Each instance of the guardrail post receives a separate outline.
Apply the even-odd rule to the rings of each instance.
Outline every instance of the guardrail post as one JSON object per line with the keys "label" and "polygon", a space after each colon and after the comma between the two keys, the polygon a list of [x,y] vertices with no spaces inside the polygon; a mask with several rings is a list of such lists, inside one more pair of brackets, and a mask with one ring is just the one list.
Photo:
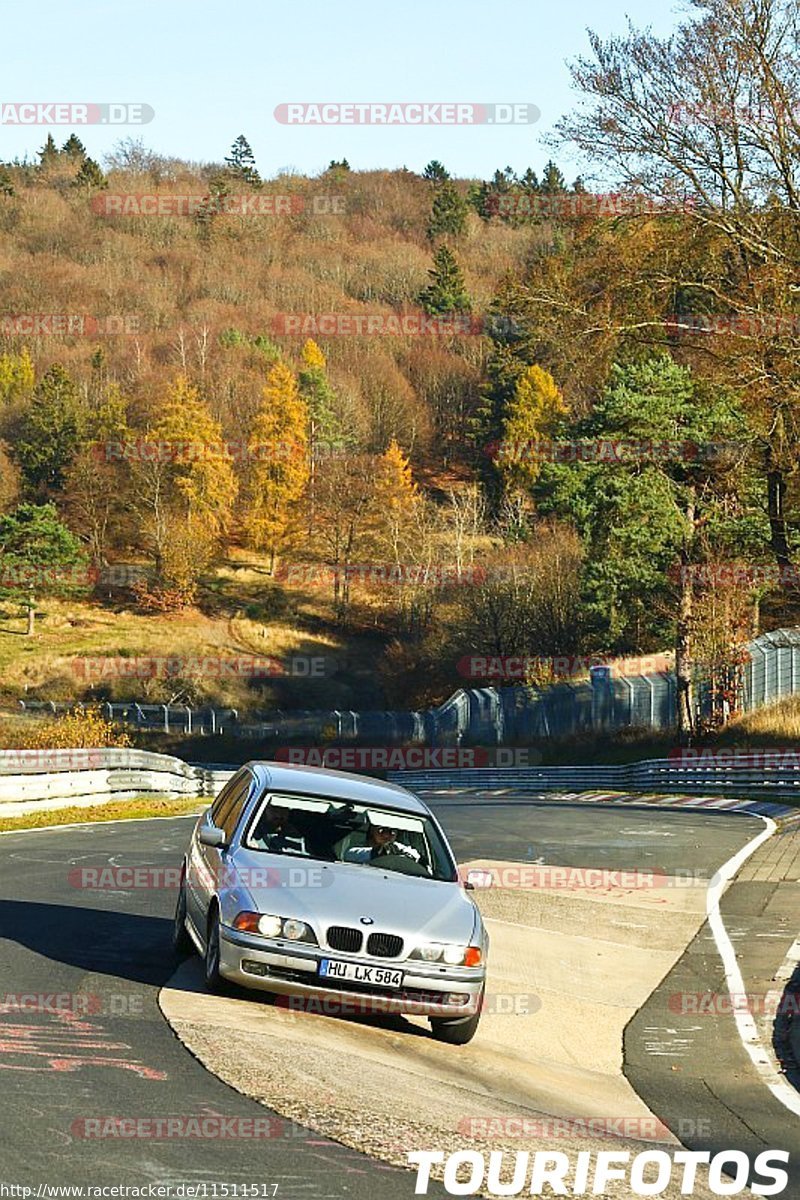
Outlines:
{"label": "guardrail post", "polygon": [[166,733],[170,733],[169,719],[169,715],[168,706],[165,704],[160,707],[163,709],[164,717],[164,729]]}

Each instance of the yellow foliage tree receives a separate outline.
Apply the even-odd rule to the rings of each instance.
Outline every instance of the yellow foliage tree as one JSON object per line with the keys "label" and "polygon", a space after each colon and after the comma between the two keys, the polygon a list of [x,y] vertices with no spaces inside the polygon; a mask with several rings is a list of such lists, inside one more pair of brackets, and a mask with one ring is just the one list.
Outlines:
{"label": "yellow foliage tree", "polygon": [[221,535],[229,524],[232,508],[239,488],[229,448],[223,440],[221,426],[213,417],[207,404],[184,376],[179,376],[170,390],[162,414],[151,435],[154,442],[169,446],[169,475],[172,488],[186,516],[202,518],[208,522],[215,535]]}
{"label": "yellow foliage tree", "polygon": [[21,749],[49,749],[129,747],[132,741],[127,733],[104,716],[99,709],[91,707],[72,711],[56,719],[31,722],[4,724],[0,736],[4,748]]}
{"label": "yellow foliage tree", "polygon": [[308,339],[304,344],[300,352],[300,356],[303,367],[310,370],[326,370],[326,359],[321,349],[312,339]]}
{"label": "yellow foliage tree", "polygon": [[378,459],[374,493],[374,502],[377,540],[388,552],[395,562],[399,562],[403,547],[413,535],[412,520],[420,500],[419,489],[414,481],[411,464],[394,437],[383,455]]}
{"label": "yellow foliage tree", "polygon": [[506,491],[519,491],[531,486],[539,474],[541,458],[536,445],[552,434],[561,418],[567,414],[567,409],[560,391],[550,373],[535,364],[526,369],[518,381],[513,398],[507,408],[503,425],[502,452],[497,463]]}
{"label": "yellow foliage tree", "polygon": [[296,377],[286,364],[278,362],[270,369],[251,431],[249,442],[248,514],[245,529],[251,545],[268,552],[273,570],[276,555],[289,541],[297,526],[300,505],[309,479],[308,440],[308,407],[300,394]]}
{"label": "yellow foliage tree", "polygon": [[21,398],[32,391],[35,383],[35,373],[33,363],[26,347],[19,353],[8,353],[0,355],[0,402],[12,401]]}

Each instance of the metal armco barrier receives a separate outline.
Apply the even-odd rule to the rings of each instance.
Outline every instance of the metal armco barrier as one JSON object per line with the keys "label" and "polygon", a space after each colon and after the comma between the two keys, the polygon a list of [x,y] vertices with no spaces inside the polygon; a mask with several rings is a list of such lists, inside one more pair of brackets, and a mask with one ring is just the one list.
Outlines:
{"label": "metal armco barrier", "polygon": [[774,754],[775,762],[770,764],[768,752],[753,754],[753,764],[720,760],[713,763],[687,763],[671,759],[648,760],[622,765],[504,768],[475,768],[435,771],[405,771],[389,772],[386,778],[413,791],[432,791],[464,788],[505,789],[535,793],[549,792],[569,793],[593,791],[692,794],[700,796],[723,795],[729,797],[761,798],[765,800],[793,798],[800,802],[800,747],[796,765],[786,763],[786,754]]}
{"label": "metal armco barrier", "polygon": [[0,811],[4,804],[18,804],[30,801],[68,801],[96,796],[100,798],[146,794],[213,796],[223,781],[217,772],[190,765],[177,758],[138,750],[109,748],[73,750],[0,750]]}

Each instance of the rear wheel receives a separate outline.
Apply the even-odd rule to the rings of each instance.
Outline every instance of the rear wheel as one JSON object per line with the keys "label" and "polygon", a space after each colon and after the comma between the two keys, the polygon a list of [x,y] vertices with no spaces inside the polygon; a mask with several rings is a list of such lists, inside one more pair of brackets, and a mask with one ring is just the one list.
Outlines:
{"label": "rear wheel", "polygon": [[225,981],[220,972],[220,929],[219,912],[215,905],[209,916],[204,961],[204,968],[205,980],[208,990],[214,993],[219,993],[225,990]]}
{"label": "rear wheel", "polygon": [[475,1037],[480,1021],[484,999],[484,990],[482,989],[480,994],[477,1011],[471,1016],[454,1020],[447,1019],[431,1018],[430,1022],[433,1035],[436,1039],[448,1044],[457,1045],[466,1045]]}
{"label": "rear wheel", "polygon": [[187,957],[192,951],[194,947],[186,928],[187,909],[185,877],[182,877],[177,898],[172,937],[172,946],[174,954],[181,958]]}

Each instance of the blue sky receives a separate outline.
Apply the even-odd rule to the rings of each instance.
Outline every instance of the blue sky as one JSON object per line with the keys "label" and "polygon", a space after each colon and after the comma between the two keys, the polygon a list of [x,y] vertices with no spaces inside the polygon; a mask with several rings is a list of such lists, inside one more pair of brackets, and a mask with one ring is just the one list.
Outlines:
{"label": "blue sky", "polygon": [[[99,159],[122,136],[139,136],[154,150],[194,160],[222,160],[236,134],[246,133],[264,176],[289,168],[316,174],[332,159],[346,157],[355,169],[405,166],[418,171],[433,157],[443,161],[454,175],[486,177],[507,163],[520,172],[529,164],[538,170],[550,155],[540,137],[575,100],[565,60],[587,51],[587,25],[604,35],[625,30],[626,17],[661,34],[669,33],[684,11],[678,3],[658,7],[649,0],[368,0],[238,0],[227,4],[214,0],[39,0],[39,4],[3,6],[0,102],[142,102],[155,109],[155,120],[144,126],[78,128],[90,154]],[[289,102],[418,101],[529,102],[541,109],[541,119],[533,125],[444,127],[312,127],[280,124],[273,116],[277,104]],[[0,125],[0,160],[33,155],[45,139],[49,127],[16,127]],[[69,134],[69,126],[50,130],[60,142]]]}

